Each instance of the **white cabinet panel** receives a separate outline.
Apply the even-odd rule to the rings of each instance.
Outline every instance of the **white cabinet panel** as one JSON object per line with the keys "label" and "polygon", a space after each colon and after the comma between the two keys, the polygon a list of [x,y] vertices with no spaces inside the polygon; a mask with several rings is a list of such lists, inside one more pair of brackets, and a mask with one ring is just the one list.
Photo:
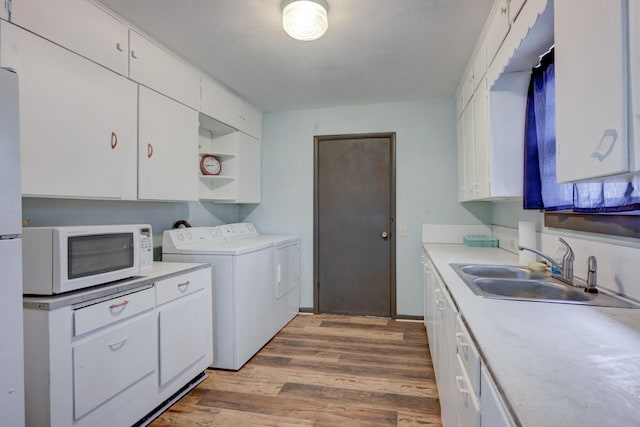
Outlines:
{"label": "white cabinet panel", "polygon": [[260,203],[261,199],[261,142],[258,140],[242,133],[239,133],[238,165],[237,188],[237,203]]}
{"label": "white cabinet panel", "polygon": [[139,86],[139,134],[138,199],[190,201],[198,199],[198,112],[191,109],[149,89]]}
{"label": "white cabinet panel", "polygon": [[509,0],[500,0],[499,4],[498,4],[490,23],[485,36],[486,46],[486,56],[487,64],[491,64],[494,58],[506,36],[509,30],[510,23],[509,18]]}
{"label": "white cabinet panel", "polygon": [[200,105],[200,73],[193,67],[152,42],[137,32],[130,30],[130,78],[186,105],[197,110]]}
{"label": "white cabinet panel", "polygon": [[155,317],[149,314],[112,330],[105,334],[98,334],[90,339],[78,344],[73,347],[74,419],[78,419],[101,404],[151,373],[155,370],[156,358],[155,352],[148,349],[156,349],[156,326]]}
{"label": "white cabinet panel", "polygon": [[592,0],[586,8],[582,0],[564,0],[554,2],[555,41],[557,179],[562,183],[623,173],[629,171],[627,113],[627,59],[625,34],[627,10],[625,0]]}
{"label": "white cabinet panel", "polygon": [[467,200],[466,187],[465,156],[464,133],[464,121],[461,116],[457,121],[457,176],[458,200],[461,202]]}
{"label": "white cabinet panel", "polygon": [[462,116],[463,124],[464,156],[464,165],[465,187],[466,195],[465,200],[473,200],[475,197],[475,163],[474,140],[474,107],[473,103],[469,103]]}
{"label": "white cabinet panel", "polygon": [[185,274],[156,282],[156,296],[157,304],[160,305],[197,292],[205,287],[207,281],[204,281],[199,277],[201,273],[195,272],[197,273]]}
{"label": "white cabinet panel", "polygon": [[[468,427],[480,427],[480,403],[476,395],[476,391],[472,387],[469,378],[459,354],[456,362],[455,380],[456,384],[455,399],[455,403],[457,418],[457,425]],[[487,425],[493,427],[492,423]]]}
{"label": "white cabinet panel", "polygon": [[640,0],[629,0],[629,33],[630,87],[630,91],[631,101],[630,106],[631,110],[629,114],[631,125],[630,127],[632,142],[630,142],[630,150],[631,160],[630,169],[634,172],[640,171]]}
{"label": "white cabinet panel", "polygon": [[245,101],[244,100],[242,104],[241,117],[242,120],[240,130],[247,134],[252,136],[257,139],[261,139],[262,131],[262,112],[252,105]]}
{"label": "white cabinet panel", "polygon": [[202,101],[200,111],[204,114],[230,126],[236,129],[241,128],[241,113],[243,101],[220,84],[204,75],[202,78]]}
{"label": "white cabinet panel", "polygon": [[12,5],[11,21],[43,37],[61,45],[106,67],[124,76],[128,76],[128,27],[100,8],[86,0],[59,0],[53,1],[31,0],[13,0]]}
{"label": "white cabinet panel", "polygon": [[517,18],[519,13],[523,6],[526,2],[526,0],[509,0],[509,14],[511,22],[514,22]]}
{"label": "white cabinet panel", "polygon": [[484,78],[486,74],[487,67],[486,44],[487,43],[483,42],[478,49],[475,56],[473,60],[474,92],[483,81],[486,86]]}
{"label": "white cabinet panel", "polygon": [[207,305],[211,303],[201,289],[200,291],[179,299],[159,309],[159,328],[160,332],[159,341],[159,367],[160,385],[164,386],[185,370],[206,356],[207,351],[211,344],[206,332],[210,332],[210,316],[207,317]]}
{"label": "white cabinet panel", "polygon": [[500,427],[511,427],[515,424],[505,408],[501,397],[486,367],[482,365],[481,372],[481,389],[482,391],[480,400],[481,414],[481,421],[483,426]]}
{"label": "white cabinet panel", "polygon": [[9,6],[9,2],[5,1],[4,3],[0,5],[0,19],[8,20],[9,10],[8,11]]}
{"label": "white cabinet panel", "polygon": [[15,69],[19,76],[22,191],[24,195],[35,196],[83,198],[136,199],[136,84],[81,57],[4,21],[0,24],[1,34],[0,65]]}
{"label": "white cabinet panel", "polygon": [[[475,176],[473,194],[474,199],[489,197],[491,192],[490,185],[490,148],[488,122],[489,118],[488,107],[488,100],[486,84],[486,79],[483,79],[476,91],[473,98],[473,136],[474,170]],[[517,143],[516,139],[513,143]],[[497,165],[493,167],[501,167]]]}

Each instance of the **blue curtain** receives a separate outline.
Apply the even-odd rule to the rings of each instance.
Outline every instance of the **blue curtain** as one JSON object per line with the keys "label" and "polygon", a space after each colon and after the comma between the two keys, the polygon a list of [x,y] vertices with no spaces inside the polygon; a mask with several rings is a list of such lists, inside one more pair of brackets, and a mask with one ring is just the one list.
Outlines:
{"label": "blue curtain", "polygon": [[628,177],[602,183],[561,184],[556,180],[555,96],[554,49],[542,57],[539,67],[533,68],[527,102],[525,131],[523,209],[543,209],[547,211],[569,210],[585,213],[601,213],[627,211],[640,209],[640,176]]}

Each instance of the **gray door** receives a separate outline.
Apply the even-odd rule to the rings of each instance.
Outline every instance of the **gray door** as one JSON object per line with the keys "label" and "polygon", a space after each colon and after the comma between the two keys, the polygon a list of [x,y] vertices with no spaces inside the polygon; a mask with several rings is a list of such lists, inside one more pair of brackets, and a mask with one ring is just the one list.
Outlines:
{"label": "gray door", "polygon": [[314,312],[325,313],[395,317],[395,235],[394,231],[395,201],[395,133],[384,134],[321,136],[315,138],[315,231],[314,235],[315,253],[314,271],[316,288],[314,294]]}

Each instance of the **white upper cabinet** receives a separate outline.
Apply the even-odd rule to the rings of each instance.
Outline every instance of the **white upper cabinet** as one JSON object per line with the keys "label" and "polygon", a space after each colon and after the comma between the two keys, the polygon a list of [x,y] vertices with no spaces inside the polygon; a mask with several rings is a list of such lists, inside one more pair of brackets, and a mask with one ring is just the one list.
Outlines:
{"label": "white upper cabinet", "polygon": [[139,83],[155,90],[196,110],[200,107],[200,82],[201,76],[198,70],[170,53],[135,31],[130,30],[130,78]]}
{"label": "white upper cabinet", "polygon": [[145,200],[190,201],[198,200],[198,112],[191,109],[147,88],[140,86],[139,91],[138,185],[138,198]]}
{"label": "white upper cabinet", "polygon": [[492,17],[485,36],[486,48],[486,58],[487,64],[491,64],[509,30],[510,25],[509,14],[509,0],[500,0],[496,8]]}
{"label": "white upper cabinet", "polygon": [[32,0],[13,0],[12,5],[11,21],[16,24],[40,35],[104,66],[122,75],[128,76],[128,27],[123,23],[95,5],[85,0],[60,0],[54,1]]}
{"label": "white upper cabinet", "polygon": [[215,81],[203,75],[202,80],[202,98],[200,111],[204,114],[230,126],[236,129],[240,129],[241,121],[242,100]]}
{"label": "white upper cabinet", "polygon": [[475,173],[473,198],[476,199],[490,197],[490,167],[489,152],[490,148],[488,126],[488,100],[486,84],[486,79],[483,79],[473,97],[473,129],[474,135],[473,139],[474,149]]}
{"label": "white upper cabinet", "polygon": [[238,164],[237,203],[260,203],[261,199],[261,141],[250,136],[240,133],[239,137],[238,156]]}
{"label": "white upper cabinet", "polygon": [[9,2],[5,1],[4,3],[0,5],[0,19],[8,20],[9,14]]}
{"label": "white upper cabinet", "polygon": [[462,117],[457,120],[457,173],[458,195],[458,201],[462,202],[467,199],[466,190],[465,158],[464,131],[464,121]]}
{"label": "white upper cabinet", "polygon": [[474,89],[475,92],[485,76],[487,68],[486,43],[482,42],[477,51],[473,63]]}
{"label": "white upper cabinet", "polygon": [[631,78],[630,82],[631,110],[629,115],[631,122],[631,135],[632,141],[631,160],[630,168],[632,172],[640,171],[640,0],[631,0],[629,4],[629,46],[630,74]]}
{"label": "white upper cabinet", "polygon": [[[627,66],[628,62],[626,20],[628,13],[626,0],[592,0],[586,8],[582,0],[563,0],[554,2],[555,36],[556,115],[557,177],[559,182],[571,182],[629,172],[628,113],[628,85]],[[631,43],[637,47],[637,39]]]}
{"label": "white upper cabinet", "polygon": [[0,66],[13,68],[17,71],[19,78],[22,187],[22,195],[33,196],[79,198],[136,199],[136,84],[116,74],[46,40],[2,20],[0,24]]}
{"label": "white upper cabinet", "polygon": [[464,156],[464,170],[465,182],[464,186],[465,190],[465,200],[475,200],[475,170],[474,133],[474,106],[472,101],[464,111],[462,116],[463,126]]}
{"label": "white upper cabinet", "polygon": [[202,97],[200,111],[204,114],[256,138],[261,140],[262,126],[262,112],[250,104],[234,94],[217,82],[203,75],[202,82]]}

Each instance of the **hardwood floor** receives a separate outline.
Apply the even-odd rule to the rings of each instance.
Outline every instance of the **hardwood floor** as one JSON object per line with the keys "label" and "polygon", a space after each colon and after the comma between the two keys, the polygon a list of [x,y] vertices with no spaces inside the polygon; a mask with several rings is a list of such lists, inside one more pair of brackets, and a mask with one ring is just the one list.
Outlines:
{"label": "hardwood floor", "polygon": [[392,320],[322,315],[299,315],[293,320],[239,371],[207,370],[208,378],[151,424],[152,427],[179,426],[440,426],[440,406],[424,326],[416,322],[398,322]]}

